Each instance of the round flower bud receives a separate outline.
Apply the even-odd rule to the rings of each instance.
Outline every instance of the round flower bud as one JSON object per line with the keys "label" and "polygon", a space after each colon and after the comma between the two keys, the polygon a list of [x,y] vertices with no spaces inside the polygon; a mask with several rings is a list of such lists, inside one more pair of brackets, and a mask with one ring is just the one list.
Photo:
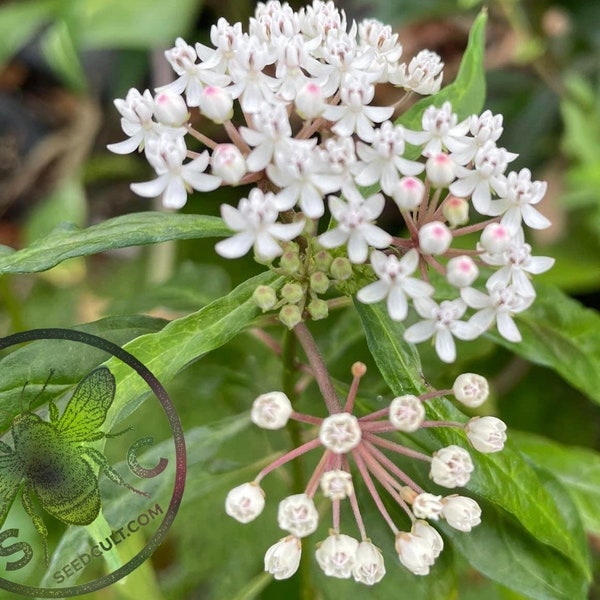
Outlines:
{"label": "round flower bud", "polygon": [[154,115],[159,123],[172,127],[179,127],[188,121],[189,115],[188,108],[185,102],[181,96],[176,94],[165,92],[158,93],[154,100]]}
{"label": "round flower bud", "polygon": [[362,434],[358,420],[354,415],[344,412],[333,414],[325,418],[321,425],[319,433],[319,438],[323,446],[336,454],[345,454],[357,446],[361,440]]}
{"label": "round flower bud", "polygon": [[353,487],[351,474],[349,472],[342,470],[336,469],[334,470],[326,471],[321,477],[320,482],[320,486],[324,496],[333,500],[341,500],[353,494]]}
{"label": "round flower bud", "polygon": [[381,580],[384,576],[386,572],[383,556],[378,548],[368,541],[361,541],[358,545],[355,562],[352,572],[353,577],[355,581],[367,585],[373,585]]}
{"label": "round flower bud", "polygon": [[489,386],[486,378],[480,375],[471,373],[465,373],[458,376],[453,385],[453,393],[457,400],[466,406],[473,408],[478,407],[486,401],[489,395]]}
{"label": "round flower bud", "polygon": [[466,224],[469,220],[469,205],[468,201],[462,198],[451,196],[442,204],[442,213],[444,217],[448,222],[451,228]]}
{"label": "round flower bud", "polygon": [[208,118],[217,124],[221,124],[230,119],[233,115],[233,99],[230,93],[226,90],[222,88],[214,86],[207,86],[201,92],[199,100],[199,107],[201,112]]}
{"label": "round flower bud", "polygon": [[315,553],[317,561],[324,573],[328,576],[345,579],[350,578],[356,561],[356,555],[358,548],[358,541],[348,535],[340,534],[334,534],[327,537],[319,546]]}
{"label": "round flower bud", "polygon": [[238,184],[247,171],[245,160],[239,149],[233,144],[220,144],[215,147],[211,158],[212,174],[219,177],[226,183],[232,185]]}
{"label": "round flower bud", "polygon": [[422,521],[417,521],[413,527],[411,533],[401,532],[396,536],[396,540],[395,547],[401,563],[414,574],[419,575],[427,575],[443,547],[443,541],[437,532],[427,524]]}
{"label": "round flower bud", "polygon": [[450,284],[460,288],[470,286],[477,278],[479,274],[478,268],[471,257],[465,255],[452,258],[448,261],[446,277]]}
{"label": "round flower bud", "polygon": [[424,199],[425,189],[424,183],[419,179],[415,177],[402,177],[399,181],[392,194],[394,200],[400,210],[413,210],[419,206]]}
{"label": "round flower bud", "polygon": [[301,542],[299,538],[293,536],[289,536],[280,540],[269,548],[265,554],[264,563],[264,570],[273,575],[274,579],[278,580],[287,579],[294,575],[299,566],[301,555]]}
{"label": "round flower bud", "polygon": [[311,534],[317,529],[318,523],[318,513],[313,501],[304,493],[285,497],[280,503],[278,509],[278,523],[280,528],[289,532],[298,537],[305,537]]}
{"label": "round flower bud", "polygon": [[352,275],[353,272],[351,263],[347,258],[343,257],[336,257],[332,262],[330,268],[330,272],[333,278],[337,280],[343,281],[349,279]]}
{"label": "round flower bud", "polygon": [[256,305],[264,312],[271,309],[276,303],[277,299],[275,290],[271,286],[259,285],[255,290],[253,294],[252,298]]}
{"label": "round flower bud", "polygon": [[424,225],[420,228],[418,233],[419,247],[422,253],[427,254],[444,254],[450,246],[453,240],[453,236],[449,228],[443,223],[439,221],[432,221]]}
{"label": "round flower bud", "polygon": [[481,523],[481,509],[475,500],[470,498],[457,495],[451,495],[442,500],[443,507],[442,510],[442,515],[451,527],[463,532],[470,532],[473,527]]}
{"label": "round flower bud", "polygon": [[425,410],[422,401],[417,397],[413,395],[405,395],[394,398],[390,404],[389,411],[389,421],[395,429],[406,432],[413,432],[419,429],[425,417]]}
{"label": "round flower bud", "polygon": [[470,420],[465,427],[466,434],[472,446],[481,453],[492,453],[501,451],[507,438],[506,433],[506,424],[501,420],[495,417],[489,416],[483,417],[475,417]]}
{"label": "round flower bud", "polygon": [[471,458],[467,451],[460,447],[455,445],[451,445],[437,451],[433,454],[429,476],[434,482],[443,487],[452,488],[466,485],[474,468]]}
{"label": "round flower bud", "polygon": [[285,272],[289,274],[293,274],[298,273],[301,264],[299,254],[297,250],[286,250],[282,255],[280,261],[280,266]]}
{"label": "round flower bud", "polygon": [[425,492],[417,495],[414,500],[412,506],[412,510],[415,516],[420,519],[427,519],[438,520],[442,512],[443,506],[441,496]]}
{"label": "round flower bud", "polygon": [[294,304],[298,302],[303,298],[304,292],[301,285],[297,283],[286,283],[281,290],[281,295],[283,299],[290,303]]}
{"label": "round flower bud", "polygon": [[434,154],[427,159],[425,166],[427,177],[435,187],[447,187],[454,180],[456,167],[453,160],[448,154],[441,152]]}
{"label": "round flower bud", "polygon": [[511,235],[509,229],[500,223],[491,223],[485,227],[480,238],[480,243],[487,253],[494,254],[500,253],[509,248],[511,241]]}
{"label": "round flower bud", "polygon": [[326,106],[321,86],[309,80],[297,93],[294,101],[297,114],[303,119],[311,119],[320,115],[324,110]]}
{"label": "round flower bud", "polygon": [[330,253],[324,250],[321,250],[314,255],[314,260],[316,268],[320,271],[328,272],[333,259]]}
{"label": "round flower bud", "polygon": [[329,280],[324,272],[318,271],[311,275],[310,280],[310,287],[314,292],[318,294],[322,294],[326,293],[329,287]]}
{"label": "round flower bud", "polygon": [[242,523],[248,523],[255,519],[262,511],[265,505],[264,493],[258,484],[251,482],[242,484],[230,490],[226,497],[225,504],[226,514],[232,517]]}
{"label": "round flower bud", "polygon": [[308,311],[313,320],[319,320],[327,318],[329,313],[328,310],[328,305],[326,301],[321,299],[316,298],[311,300],[307,306]]}
{"label": "round flower bud", "polygon": [[282,392],[275,391],[260,395],[254,400],[251,412],[251,419],[253,423],[262,428],[272,430],[283,428],[287,423],[293,411],[292,405],[287,395]]}
{"label": "round flower bud", "polygon": [[298,306],[294,304],[287,304],[280,309],[279,316],[279,320],[289,329],[293,329],[296,325],[302,321],[302,316],[300,310]]}

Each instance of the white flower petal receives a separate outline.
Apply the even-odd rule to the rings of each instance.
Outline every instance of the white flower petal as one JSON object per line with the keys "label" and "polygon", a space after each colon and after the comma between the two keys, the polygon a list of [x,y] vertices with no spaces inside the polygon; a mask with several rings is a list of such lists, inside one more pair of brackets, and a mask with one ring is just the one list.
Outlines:
{"label": "white flower petal", "polygon": [[404,339],[411,343],[420,343],[432,337],[436,331],[434,322],[429,320],[421,321],[407,328],[404,334]]}
{"label": "white flower petal", "polygon": [[370,284],[358,291],[357,297],[360,302],[367,304],[375,303],[384,299],[387,295],[390,287],[383,281],[379,280]]}
{"label": "white flower petal", "polygon": [[228,239],[222,240],[215,245],[216,252],[221,256],[229,259],[238,258],[246,254],[252,246],[254,242],[254,235],[250,232],[245,231],[237,234]]}

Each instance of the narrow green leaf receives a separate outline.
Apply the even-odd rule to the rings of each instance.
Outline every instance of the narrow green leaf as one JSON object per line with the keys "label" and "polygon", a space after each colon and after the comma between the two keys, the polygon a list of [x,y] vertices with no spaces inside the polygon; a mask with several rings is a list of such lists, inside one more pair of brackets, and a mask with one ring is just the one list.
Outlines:
{"label": "narrow green leaf", "polygon": [[193,239],[209,237],[221,237],[230,233],[219,217],[156,212],[142,212],[129,214],[111,219],[85,229],[80,229],[72,223],[65,223],[45,237],[37,241],[29,247],[6,255],[0,255],[0,273],[29,273],[47,270],[65,260],[73,257],[84,256],[119,248],[149,244],[178,239]]}
{"label": "narrow green leaf", "polygon": [[521,343],[515,344],[508,342],[495,332],[489,334],[497,343],[509,348],[516,353],[535,363],[552,368],[574,387],[585,393],[595,402],[600,403],[600,318],[597,312],[583,307],[579,302],[568,297],[556,287],[536,285],[538,295],[532,307],[517,316],[518,326],[523,338]]}
{"label": "narrow green leaf", "polygon": [[600,505],[600,454],[588,449],[566,446],[545,438],[526,433],[516,432],[510,435],[516,446],[538,466],[543,468],[554,475],[564,486],[571,496],[579,511],[586,530],[595,535],[600,535],[600,513],[598,509]]}
{"label": "narrow green leaf", "polygon": [[446,101],[450,101],[454,110],[458,115],[459,119],[463,119],[473,114],[480,112],[484,103],[486,90],[484,65],[485,37],[485,29],[487,21],[487,10],[482,10],[474,21],[470,32],[468,44],[462,59],[456,79],[449,85],[440,90],[437,94],[424,98],[411,107],[399,120],[401,124],[410,129],[420,129],[422,114],[432,104],[439,107]]}
{"label": "narrow green leaf", "polygon": [[[497,506],[512,514],[530,534],[542,542],[556,549],[575,563],[582,573],[588,575],[589,569],[583,532],[573,524],[567,525],[552,496],[543,486],[534,470],[515,452],[506,447],[503,452],[496,455],[488,455],[471,452],[476,468],[467,488]],[[411,346],[403,341],[403,325],[391,321],[384,307],[380,305],[361,305],[357,302],[356,307],[363,322],[369,348],[383,377],[394,394],[420,393],[425,389],[417,356]],[[449,428],[436,428],[426,431],[419,439],[429,452],[450,444],[469,447],[464,433]],[[428,417],[446,421],[464,421],[464,416],[447,400],[428,401]],[[499,574],[494,579],[501,581]]]}

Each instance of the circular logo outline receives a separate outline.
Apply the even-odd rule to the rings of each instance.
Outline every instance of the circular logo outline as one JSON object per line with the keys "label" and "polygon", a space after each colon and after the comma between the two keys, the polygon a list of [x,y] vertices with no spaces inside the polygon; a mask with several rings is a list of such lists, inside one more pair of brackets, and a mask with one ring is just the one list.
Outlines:
{"label": "circular logo outline", "polygon": [[184,491],[186,475],[186,449],[183,429],[173,403],[163,386],[150,370],[133,355],[116,344],[97,335],[78,330],[61,328],[40,328],[12,334],[0,339],[0,350],[19,344],[37,340],[50,339],[72,341],[81,343],[101,349],[122,361],[138,373],[154,393],[161,404],[170,426],[175,446],[175,477],[171,499],[164,518],[143,549],[126,563],[113,572],[91,582],[63,588],[41,588],[15,583],[0,577],[0,588],[28,597],[63,598],[86,594],[102,589],[118,581],[133,571],[149,558],[164,539],[174,520],[180,506]]}

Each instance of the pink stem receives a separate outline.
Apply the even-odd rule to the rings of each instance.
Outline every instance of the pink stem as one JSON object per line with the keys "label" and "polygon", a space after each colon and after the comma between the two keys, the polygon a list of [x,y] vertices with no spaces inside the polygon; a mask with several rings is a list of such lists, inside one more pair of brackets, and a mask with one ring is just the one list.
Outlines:
{"label": "pink stem", "polygon": [[375,420],[381,417],[387,417],[389,413],[389,406],[359,418],[360,423]]}
{"label": "pink stem", "polygon": [[322,456],[313,473],[307,485],[305,493],[312,498],[316,492],[318,486],[323,473],[331,468],[332,454],[331,450],[326,450]]}
{"label": "pink stem", "polygon": [[432,461],[431,457],[422,453],[415,451],[386,439],[378,437],[377,435],[365,432],[363,436],[363,440],[369,441],[374,444],[395,452],[409,457],[428,462]]}
{"label": "pink stem", "polygon": [[255,479],[256,483],[258,483],[268,474],[279,467],[309,451],[314,449],[321,445],[320,438],[316,438],[309,441],[285,454],[263,469],[259,473]]}
{"label": "pink stem", "polygon": [[324,419],[310,415],[293,411],[289,418],[301,422],[316,425],[320,425]]}

